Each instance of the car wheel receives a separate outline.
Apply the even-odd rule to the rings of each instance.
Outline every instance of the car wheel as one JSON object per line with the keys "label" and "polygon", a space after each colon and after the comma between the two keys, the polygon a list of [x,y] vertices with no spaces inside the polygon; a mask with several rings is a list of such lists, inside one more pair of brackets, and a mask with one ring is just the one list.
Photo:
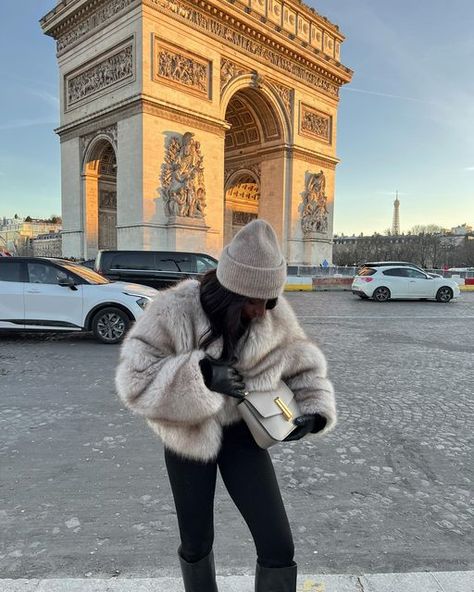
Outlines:
{"label": "car wheel", "polygon": [[115,344],[120,342],[124,336],[130,323],[130,319],[126,313],[118,308],[112,307],[108,307],[99,311],[94,317],[92,323],[92,329],[95,337],[103,343],[110,344]]}
{"label": "car wheel", "polygon": [[439,289],[436,295],[436,300],[439,302],[445,303],[449,303],[450,301],[453,297],[453,293],[452,289],[446,286],[444,286]]}
{"label": "car wheel", "polygon": [[375,301],[380,302],[385,302],[389,300],[391,296],[390,290],[388,288],[384,287],[379,287],[374,291],[372,296]]}

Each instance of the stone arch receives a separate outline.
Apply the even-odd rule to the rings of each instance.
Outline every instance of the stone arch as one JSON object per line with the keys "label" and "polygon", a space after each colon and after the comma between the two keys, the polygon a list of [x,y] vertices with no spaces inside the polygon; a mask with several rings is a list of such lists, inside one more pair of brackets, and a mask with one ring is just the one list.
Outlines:
{"label": "stone arch", "polygon": [[[280,172],[286,165],[286,147],[291,134],[289,116],[273,89],[263,81],[256,80],[255,76],[242,75],[231,81],[224,91],[221,100],[224,118],[230,127],[226,132],[224,160],[225,176],[224,199],[224,243],[228,243],[240,228],[254,218],[262,217],[273,223],[282,238],[285,227],[284,219],[286,194],[285,175]],[[273,179],[275,167],[280,173]]]}
{"label": "stone arch", "polygon": [[291,142],[293,135],[291,114],[284,102],[272,84],[254,74],[243,74],[236,77],[225,86],[221,95],[221,109],[220,114],[222,119],[226,119],[226,113],[230,102],[235,95],[240,92],[250,91],[252,96],[260,99],[260,105],[264,105],[264,110],[271,111],[278,121],[281,132],[281,142],[286,143]]}
{"label": "stone arch", "polygon": [[115,249],[117,245],[117,165],[116,148],[108,135],[99,134],[88,143],[85,148],[82,166],[84,218],[85,230],[85,258],[93,258],[99,249]]}

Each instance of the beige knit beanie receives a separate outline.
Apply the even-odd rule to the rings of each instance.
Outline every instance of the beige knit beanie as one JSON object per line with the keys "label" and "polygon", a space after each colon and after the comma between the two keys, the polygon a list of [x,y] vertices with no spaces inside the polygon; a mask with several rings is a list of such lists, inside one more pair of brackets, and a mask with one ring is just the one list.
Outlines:
{"label": "beige knit beanie", "polygon": [[286,263],[279,246],[278,240],[274,231],[270,224],[263,220],[258,219],[249,223],[238,232],[230,243],[223,250],[217,266],[217,278],[224,287],[233,292],[246,297],[260,299],[270,299],[277,298],[282,292],[286,279]]}

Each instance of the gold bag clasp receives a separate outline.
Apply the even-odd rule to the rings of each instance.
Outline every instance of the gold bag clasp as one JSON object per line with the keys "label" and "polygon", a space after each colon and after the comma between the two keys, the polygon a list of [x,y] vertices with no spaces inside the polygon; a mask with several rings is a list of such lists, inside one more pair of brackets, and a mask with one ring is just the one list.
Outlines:
{"label": "gold bag clasp", "polygon": [[291,421],[293,418],[293,414],[292,412],[286,404],[278,397],[277,396],[274,400],[275,404],[279,407],[287,421]]}

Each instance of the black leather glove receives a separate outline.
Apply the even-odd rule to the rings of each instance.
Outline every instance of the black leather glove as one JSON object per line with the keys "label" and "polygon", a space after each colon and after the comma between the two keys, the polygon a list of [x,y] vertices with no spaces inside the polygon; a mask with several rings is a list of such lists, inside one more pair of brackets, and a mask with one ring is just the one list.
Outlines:
{"label": "black leather glove", "polygon": [[241,400],[245,397],[245,385],[241,375],[229,364],[214,360],[213,358],[207,356],[199,362],[206,387],[212,390],[235,398]]}
{"label": "black leather glove", "polygon": [[316,433],[324,429],[326,422],[326,418],[318,414],[299,416],[292,421],[297,426],[283,441],[293,441],[301,439],[309,433]]}

